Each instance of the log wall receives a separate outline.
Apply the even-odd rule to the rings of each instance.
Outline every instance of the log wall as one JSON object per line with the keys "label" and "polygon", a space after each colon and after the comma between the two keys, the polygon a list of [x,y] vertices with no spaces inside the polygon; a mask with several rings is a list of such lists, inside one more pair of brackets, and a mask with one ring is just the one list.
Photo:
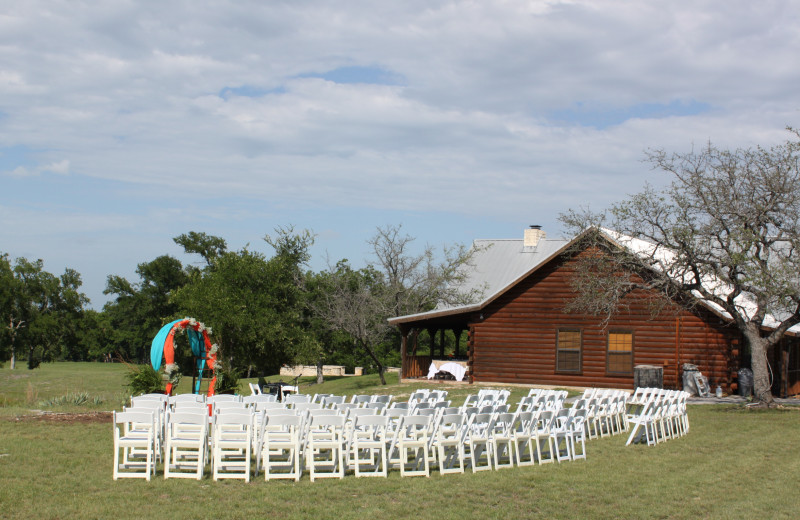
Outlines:
{"label": "log wall", "polygon": [[[683,363],[693,363],[708,377],[713,389],[718,383],[728,392],[735,390],[735,379],[739,364],[737,331],[731,329],[718,317],[703,309],[693,313],[683,310],[670,310],[653,319],[643,293],[633,293],[625,298],[626,309],[611,321],[607,329],[603,328],[598,317],[564,312],[565,305],[574,295],[568,283],[574,270],[574,259],[562,257],[544,266],[485,308],[482,320],[471,323],[468,341],[472,381],[598,387],[633,388],[633,376],[606,373],[607,330],[620,330],[633,332],[633,365],[655,365],[664,367],[664,386],[670,388],[682,388],[681,376]],[[578,328],[582,330],[582,373],[557,373],[556,368],[556,341],[558,328]]]}

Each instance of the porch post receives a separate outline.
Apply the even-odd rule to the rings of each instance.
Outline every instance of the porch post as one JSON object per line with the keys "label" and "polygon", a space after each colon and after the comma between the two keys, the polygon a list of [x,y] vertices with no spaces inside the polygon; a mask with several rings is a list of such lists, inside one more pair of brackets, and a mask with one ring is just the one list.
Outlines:
{"label": "porch post", "polygon": [[401,336],[401,379],[407,377],[407,367],[408,363],[407,358],[407,350],[408,328],[402,325],[400,326]]}
{"label": "porch post", "polygon": [[456,328],[452,329],[455,337],[455,348],[454,355],[456,358],[460,357],[460,338],[463,332],[463,328],[454,329]]}

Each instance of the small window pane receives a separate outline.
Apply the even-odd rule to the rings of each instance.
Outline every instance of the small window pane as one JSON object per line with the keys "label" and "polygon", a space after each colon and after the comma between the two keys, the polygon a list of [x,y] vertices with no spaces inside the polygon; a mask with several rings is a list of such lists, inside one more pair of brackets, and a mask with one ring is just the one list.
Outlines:
{"label": "small window pane", "polygon": [[581,372],[581,332],[573,330],[559,330],[557,337],[556,370],[560,372]]}
{"label": "small window pane", "polygon": [[628,332],[609,332],[608,337],[607,368],[608,373],[627,374],[633,373],[633,334]]}

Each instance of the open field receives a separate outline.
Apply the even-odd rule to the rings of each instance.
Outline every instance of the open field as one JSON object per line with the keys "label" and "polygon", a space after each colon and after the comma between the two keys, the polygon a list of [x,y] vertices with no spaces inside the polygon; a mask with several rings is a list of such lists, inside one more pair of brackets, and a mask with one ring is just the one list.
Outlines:
{"label": "open field", "polygon": [[[355,517],[420,518],[796,518],[800,500],[794,489],[800,478],[800,450],[796,448],[800,423],[799,410],[747,411],[737,407],[690,406],[691,431],[686,437],[654,446],[624,446],[624,435],[588,442],[586,461],[446,476],[433,472],[431,478],[401,478],[396,470],[386,479],[357,479],[350,475],[343,480],[309,481],[306,475],[300,483],[256,480],[248,484],[240,481],[213,482],[207,474],[203,481],[163,479],[160,473],[155,480],[112,480],[112,429],[108,416],[53,419],[32,415],[40,401],[72,392],[87,392],[105,402],[53,407],[53,411],[90,412],[113,409],[124,397],[124,365],[62,363],[45,365],[38,371],[0,369],[0,518],[351,518]],[[374,376],[332,380],[308,392],[355,393],[383,393]],[[395,377],[387,392],[406,396],[415,385],[398,384]],[[451,392],[456,402],[476,388],[454,387]],[[512,401],[528,391],[514,387]]]}

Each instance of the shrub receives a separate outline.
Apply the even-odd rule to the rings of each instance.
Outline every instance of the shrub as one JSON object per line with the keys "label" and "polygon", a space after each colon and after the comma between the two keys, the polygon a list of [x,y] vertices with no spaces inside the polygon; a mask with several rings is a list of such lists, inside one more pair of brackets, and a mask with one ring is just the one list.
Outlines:
{"label": "shrub", "polygon": [[[79,393],[72,393],[44,400],[39,402],[39,406],[43,408],[56,407],[68,405],[79,406],[86,404],[90,401],[91,398],[89,392],[81,392]],[[93,402],[98,405],[102,400],[98,401],[99,397],[94,397]]]}
{"label": "shrub", "polygon": [[127,386],[130,390],[133,396],[141,395],[151,393],[163,393],[163,383],[162,376],[149,364],[143,365],[128,365],[130,371],[126,375],[128,382]]}
{"label": "shrub", "polygon": [[240,374],[234,369],[223,368],[222,370],[218,370],[216,373],[215,393],[234,393],[238,391]]}

